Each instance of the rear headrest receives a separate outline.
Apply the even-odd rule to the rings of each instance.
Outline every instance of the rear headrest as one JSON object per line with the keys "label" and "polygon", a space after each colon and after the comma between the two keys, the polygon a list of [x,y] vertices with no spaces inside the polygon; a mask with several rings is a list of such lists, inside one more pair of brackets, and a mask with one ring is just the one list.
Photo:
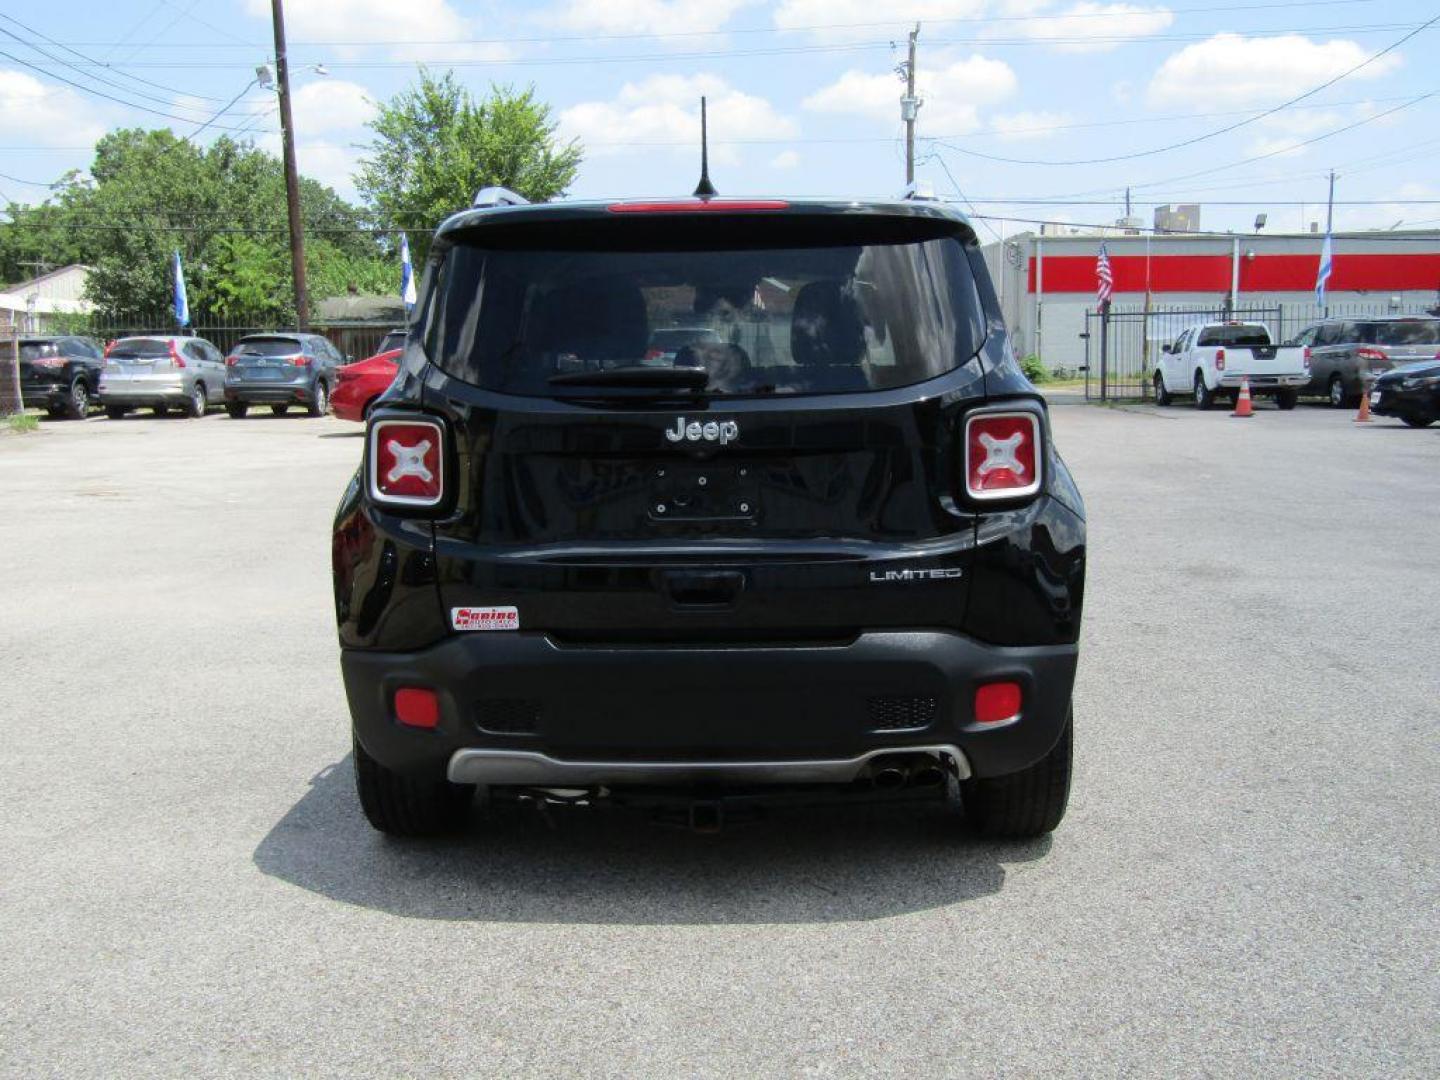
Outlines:
{"label": "rear headrest", "polygon": [[645,352],[649,337],[647,309],[639,287],[630,283],[611,280],[601,280],[566,285],[550,293],[536,308],[531,345],[541,351],[573,353],[585,360],[627,360],[638,362]]}
{"label": "rear headrest", "polygon": [[791,351],[794,361],[801,366],[858,366],[866,353],[863,317],[853,296],[836,281],[818,281],[805,286],[797,293],[793,309],[791,329]]}

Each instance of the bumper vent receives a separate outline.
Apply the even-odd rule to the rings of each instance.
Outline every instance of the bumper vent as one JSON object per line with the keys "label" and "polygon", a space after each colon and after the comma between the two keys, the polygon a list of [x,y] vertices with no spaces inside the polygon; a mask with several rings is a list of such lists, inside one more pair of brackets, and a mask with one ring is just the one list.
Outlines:
{"label": "bumper vent", "polygon": [[482,730],[497,734],[535,734],[538,730],[541,703],[535,699],[504,698],[500,699],[481,699],[476,706],[476,723]]}
{"label": "bumper vent", "polygon": [[921,728],[928,727],[936,718],[938,711],[938,700],[932,697],[911,697],[885,696],[868,699],[868,713],[871,729],[883,731]]}

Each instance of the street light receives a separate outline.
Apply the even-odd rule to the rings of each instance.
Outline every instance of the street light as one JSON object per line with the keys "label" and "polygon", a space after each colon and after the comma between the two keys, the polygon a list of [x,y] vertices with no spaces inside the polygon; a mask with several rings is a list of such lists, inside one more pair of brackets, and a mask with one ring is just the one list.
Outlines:
{"label": "street light", "polygon": [[1255,218],[1254,225],[1255,232],[1257,233],[1263,229],[1267,222],[1268,218],[1266,213],[1258,213]]}

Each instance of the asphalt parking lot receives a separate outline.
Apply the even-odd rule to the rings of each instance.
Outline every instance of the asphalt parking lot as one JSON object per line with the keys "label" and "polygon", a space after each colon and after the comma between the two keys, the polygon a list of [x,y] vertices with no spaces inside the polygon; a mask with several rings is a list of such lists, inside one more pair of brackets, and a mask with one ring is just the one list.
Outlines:
{"label": "asphalt parking lot", "polygon": [[1100,408],[1057,397],[1054,429],[1088,502],[1092,548],[1077,707],[1077,771],[1069,816],[1051,840],[1027,844],[977,843],[945,816],[890,812],[796,813],[709,837],[668,830],[623,815],[506,813],[457,839],[397,844],[369,831],[354,800],[330,603],[329,517],[361,449],[356,425],[295,417],[93,420],[0,437],[0,660],[4,748],[0,756],[0,1070],[9,1075],[263,1074],[909,1075],[1426,1076],[1440,1075],[1440,831],[1440,663],[1440,433],[1309,407],[1237,421],[1221,410]]}

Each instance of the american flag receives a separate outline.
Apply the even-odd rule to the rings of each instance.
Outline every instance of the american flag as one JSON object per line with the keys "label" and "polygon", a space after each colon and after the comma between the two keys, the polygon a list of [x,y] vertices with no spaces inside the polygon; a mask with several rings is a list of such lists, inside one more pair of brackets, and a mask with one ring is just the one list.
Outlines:
{"label": "american flag", "polygon": [[1106,244],[1102,242],[1096,262],[1097,288],[1097,302],[1099,306],[1103,307],[1109,303],[1112,297],[1114,281]]}

